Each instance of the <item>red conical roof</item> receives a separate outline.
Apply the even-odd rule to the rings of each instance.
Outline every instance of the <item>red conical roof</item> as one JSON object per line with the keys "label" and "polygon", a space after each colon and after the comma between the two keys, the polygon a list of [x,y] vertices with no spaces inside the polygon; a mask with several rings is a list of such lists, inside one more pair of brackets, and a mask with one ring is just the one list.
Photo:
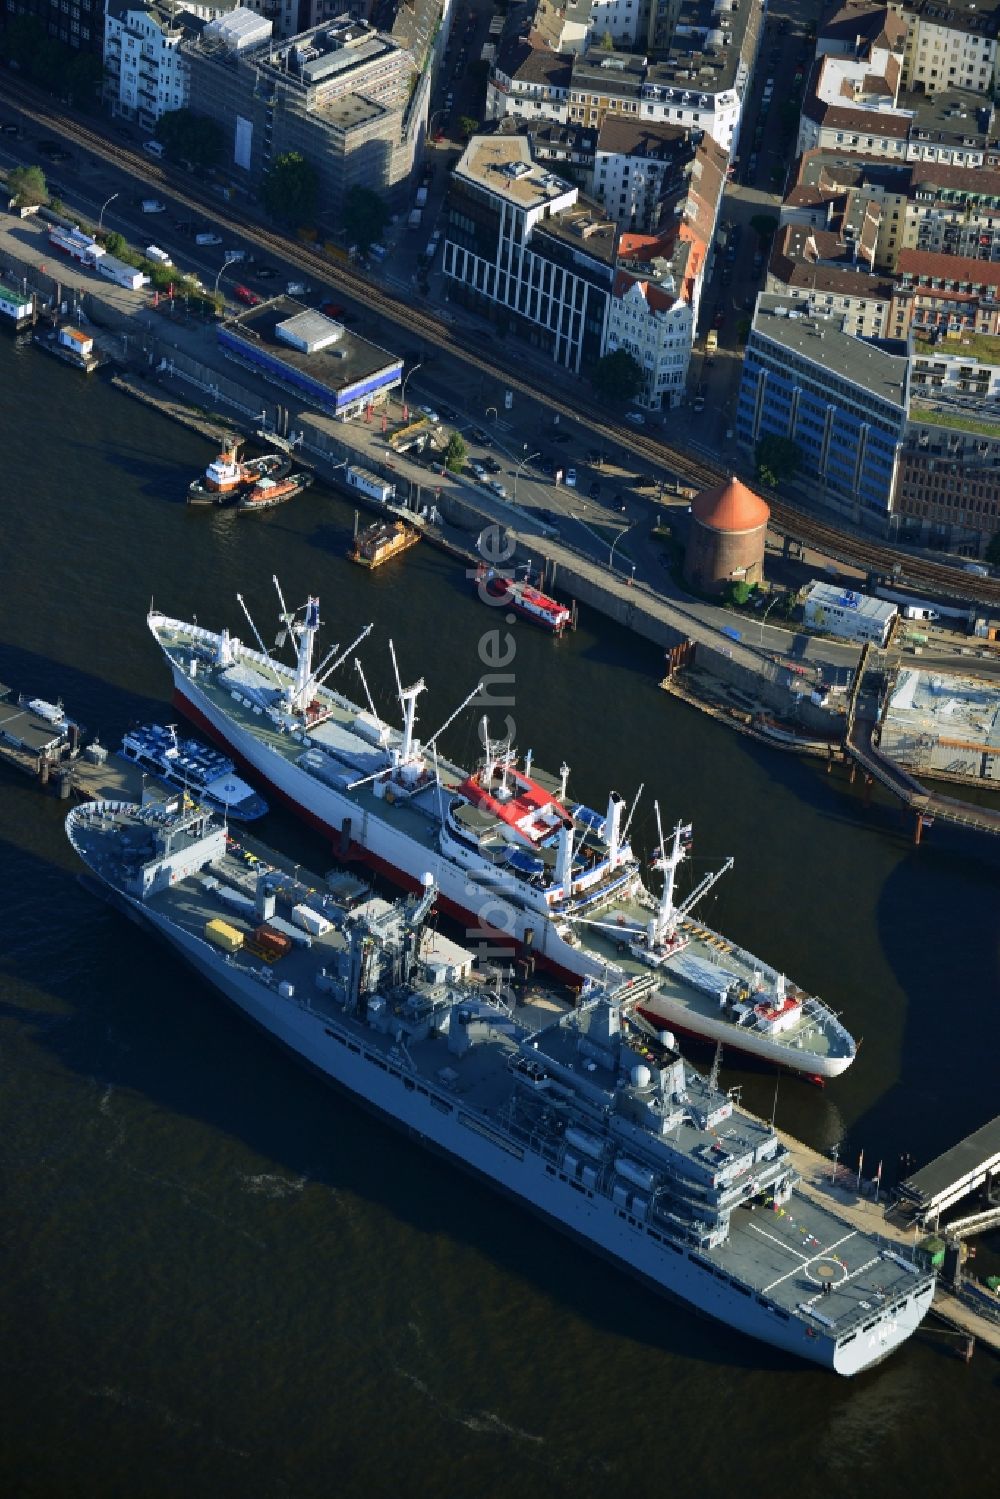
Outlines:
{"label": "red conical roof", "polygon": [[726,484],[701,492],[692,502],[692,515],[704,526],[717,531],[736,532],[748,532],[767,524],[770,512],[764,500],[733,476]]}

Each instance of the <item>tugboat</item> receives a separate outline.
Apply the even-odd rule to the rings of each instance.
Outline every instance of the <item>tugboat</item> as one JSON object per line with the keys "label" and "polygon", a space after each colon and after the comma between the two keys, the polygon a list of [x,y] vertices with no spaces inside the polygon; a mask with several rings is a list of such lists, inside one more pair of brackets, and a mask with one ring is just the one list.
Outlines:
{"label": "tugboat", "polygon": [[236,774],[233,760],[194,739],[179,740],[175,725],[146,724],[134,727],[124,736],[120,752],[121,758],[150,773],[169,785],[184,789],[205,807],[232,820],[247,822],[258,819],[267,813],[269,804]]}
{"label": "tugboat", "polygon": [[263,476],[247,491],[238,495],[237,508],[240,513],[248,513],[266,510],[290,500],[314,483],[314,475],[306,471],[288,473],[286,468],[285,476],[277,477],[268,474]]}
{"label": "tugboat", "polygon": [[214,460],[207,466],[204,475],[190,484],[186,502],[193,505],[216,506],[225,505],[236,499],[241,490],[265,477],[276,480],[288,475],[292,461],[286,455],[274,453],[244,462],[238,456],[240,444],[234,440],[227,443]]}
{"label": "tugboat", "polygon": [[558,636],[573,624],[573,610],[538,590],[530,581],[530,571],[521,579],[508,576],[482,562],[477,569],[474,581],[480,598],[484,601],[497,600],[514,612]]}
{"label": "tugboat", "polygon": [[420,533],[400,520],[390,521],[378,521],[360,532],[348,552],[349,559],[357,564],[373,570],[386,561],[415,545],[420,539]]}

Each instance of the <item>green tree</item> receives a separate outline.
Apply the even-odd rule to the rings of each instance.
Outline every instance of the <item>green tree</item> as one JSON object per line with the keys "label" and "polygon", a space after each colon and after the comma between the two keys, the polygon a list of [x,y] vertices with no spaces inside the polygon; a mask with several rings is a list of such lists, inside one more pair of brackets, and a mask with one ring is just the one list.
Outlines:
{"label": "green tree", "polygon": [[299,225],[310,223],[314,219],[318,196],[318,176],[312,165],[299,152],[290,152],[278,157],[264,176],[261,187],[261,195],[265,208],[275,219]]}
{"label": "green tree", "polygon": [[758,477],[764,482],[773,486],[794,474],[798,466],[799,452],[796,444],[789,439],[772,434],[766,434],[759,442],[756,449],[755,460]]}
{"label": "green tree", "polygon": [[615,51],[615,44],[610,32],[606,30],[603,34],[600,44],[602,50],[610,52]]}
{"label": "green tree", "polygon": [[730,584],[727,593],[729,602],[738,607],[745,607],[750,601],[756,591],[756,585],[748,583],[743,579]]}
{"label": "green tree", "polygon": [[217,122],[188,108],[182,108],[164,113],[157,122],[155,129],[156,138],[164,145],[168,157],[174,161],[186,161],[197,167],[213,168],[222,159],[224,147],[224,133]]}
{"label": "green tree", "polygon": [[464,466],[467,455],[466,445],[459,433],[453,432],[450,437],[445,451],[444,463],[447,470],[454,473],[460,473]]}
{"label": "green tree", "polygon": [[757,214],[751,218],[750,223],[757,235],[763,249],[767,246],[779,226],[779,219],[775,216],[767,214]]}
{"label": "green tree", "polygon": [[642,369],[632,355],[621,349],[602,357],[594,367],[591,378],[595,391],[607,400],[625,402],[631,400],[641,391],[644,381]]}
{"label": "green tree", "polygon": [[995,566],[1000,566],[1000,531],[990,539],[984,554],[984,560],[989,564]]}
{"label": "green tree", "polygon": [[115,231],[105,231],[103,237],[104,246],[107,253],[118,259],[123,259],[124,252],[128,250],[128,244],[123,235]]}
{"label": "green tree", "polygon": [[480,121],[473,117],[469,116],[463,116],[459,118],[458,125],[459,130],[464,137],[468,140],[480,129]]}
{"label": "green tree", "polygon": [[49,195],[44,174],[38,166],[17,167],[8,173],[7,180],[8,190],[19,206],[30,205],[44,205],[49,201]]}
{"label": "green tree", "polygon": [[372,190],[356,184],[346,194],[344,209],[344,224],[349,242],[356,244],[362,251],[366,251],[373,243],[377,243],[388,221],[389,213],[384,200]]}

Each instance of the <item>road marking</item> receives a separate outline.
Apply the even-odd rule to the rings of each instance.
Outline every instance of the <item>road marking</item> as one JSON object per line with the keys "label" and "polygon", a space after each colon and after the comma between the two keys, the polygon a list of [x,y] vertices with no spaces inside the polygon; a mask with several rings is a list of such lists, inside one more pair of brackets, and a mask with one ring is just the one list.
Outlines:
{"label": "road marking", "polygon": [[765,1231],[760,1228],[754,1223],[749,1226],[760,1235],[774,1243],[780,1248],[798,1256],[804,1262],[808,1262],[811,1257],[795,1249],[790,1245],[780,1239],[776,1236]]}
{"label": "road marking", "polygon": [[[852,1231],[833,1244],[805,1260],[806,1265],[814,1259],[818,1259],[831,1254],[833,1250],[852,1237],[856,1236],[856,1231]],[[795,1274],[800,1267],[797,1266],[762,1289],[763,1294],[767,1294],[774,1288]]]}

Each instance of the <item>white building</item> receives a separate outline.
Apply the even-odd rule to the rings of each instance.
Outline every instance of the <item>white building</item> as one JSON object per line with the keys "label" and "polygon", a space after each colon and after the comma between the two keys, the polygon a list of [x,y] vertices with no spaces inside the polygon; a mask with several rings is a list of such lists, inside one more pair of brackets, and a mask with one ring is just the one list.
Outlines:
{"label": "white building", "polygon": [[151,130],[163,113],[187,106],[189,94],[189,67],[179,48],[183,37],[217,12],[215,8],[194,4],[184,8],[155,0],[145,4],[132,0],[108,0],[105,18],[105,94],[113,114],[138,121],[143,128]]}
{"label": "white building", "polygon": [[824,633],[863,642],[869,641],[882,648],[886,643],[892,623],[898,612],[897,605],[827,582],[815,582],[810,585],[804,604],[804,624]]}
{"label": "white building", "polygon": [[591,193],[623,227],[646,233],[654,233],[659,229],[660,206],[665,195],[684,186],[685,172],[694,157],[694,147],[689,133],[679,126],[651,123],[607,115],[600,128],[596,144]]}
{"label": "white building", "polygon": [[605,346],[607,354],[623,349],[631,355],[643,370],[644,384],[636,403],[654,412],[680,404],[685,388],[693,341],[694,323],[691,306],[680,293],[669,260],[653,258],[645,267],[642,276],[636,271],[619,271],[608,309]]}

